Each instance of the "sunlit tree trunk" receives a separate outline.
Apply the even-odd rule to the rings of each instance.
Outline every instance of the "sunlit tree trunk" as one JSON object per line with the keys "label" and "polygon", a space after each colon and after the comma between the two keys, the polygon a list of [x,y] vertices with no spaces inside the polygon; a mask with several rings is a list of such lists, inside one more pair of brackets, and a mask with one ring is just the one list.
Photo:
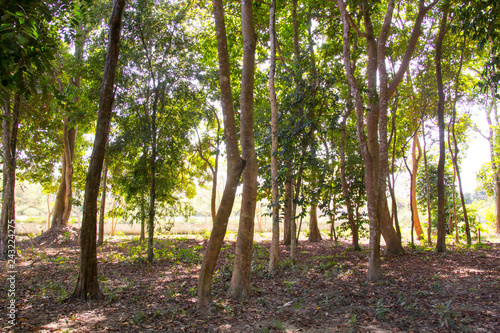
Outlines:
{"label": "sunlit tree trunk", "polygon": [[230,66],[224,17],[223,0],[214,0],[213,5],[217,42],[219,66],[219,78],[224,127],[224,133],[227,155],[227,179],[223,193],[203,259],[199,275],[198,286],[198,310],[202,313],[206,313],[212,298],[211,288],[213,274],[227,228],[228,221],[233,207],[236,191],[245,163],[241,158],[238,146],[238,135],[236,127],[230,81]]}
{"label": "sunlit tree trunk", "polygon": [[242,191],[242,199],[238,232],[232,277],[229,289],[229,294],[232,299],[239,299],[250,294],[250,283],[251,263],[253,247],[253,239],[255,214],[257,191],[257,184],[258,166],[255,152],[253,110],[255,59],[256,39],[251,1],[242,1],[241,6],[243,41],[243,57],[240,106],[241,106],[240,123],[240,134],[242,157],[246,164],[242,177],[243,188]]}
{"label": "sunlit tree trunk", "polygon": [[417,201],[417,176],[419,164],[422,156],[422,152],[420,144],[418,137],[418,131],[413,138],[412,153],[412,180],[411,178],[412,185],[412,189],[411,198],[412,202],[413,218],[415,232],[418,240],[423,240],[423,230],[421,226],[418,210]]}
{"label": "sunlit tree trunk", "polygon": [[428,172],[427,149],[426,144],[425,127],[425,123],[422,117],[422,130],[423,144],[424,142],[423,148],[424,166],[426,182],[426,191],[427,213],[427,224],[428,222],[427,231],[427,236],[428,244],[431,244],[431,227],[432,221],[431,214],[430,185],[430,181]]}
{"label": "sunlit tree trunk", "polygon": [[97,269],[96,239],[97,217],[97,201],[101,176],[112,113],[112,107],[114,96],[114,83],[118,60],[122,16],[125,5],[125,0],[114,0],[110,22],[108,46],[100,95],[99,109],[93,151],[90,160],[85,189],[82,223],[80,238],[80,258],[79,273],[75,290],[72,295],[73,298],[85,300],[90,299],[100,299],[104,297],[99,288]]}
{"label": "sunlit tree trunk", "polygon": [[441,69],[442,47],[443,42],[446,32],[446,28],[448,16],[448,4],[446,3],[442,10],[443,10],[443,15],[441,21],[435,49],[435,60],[437,85],[439,98],[438,105],[438,109],[439,145],[439,154],[437,182],[438,205],[437,228],[437,243],[436,250],[443,253],[446,249],[445,212],[446,199],[445,194],[444,174],[445,160],[445,128],[444,117],[445,97]]}
{"label": "sunlit tree trunk", "polygon": [[270,50],[270,66],[268,87],[271,109],[271,177],[272,191],[272,237],[270,254],[269,271],[273,275],[278,265],[279,257],[279,198],[278,175],[278,109],[274,81],[276,65],[276,45],[275,20],[276,0],[271,0],[269,20]]}

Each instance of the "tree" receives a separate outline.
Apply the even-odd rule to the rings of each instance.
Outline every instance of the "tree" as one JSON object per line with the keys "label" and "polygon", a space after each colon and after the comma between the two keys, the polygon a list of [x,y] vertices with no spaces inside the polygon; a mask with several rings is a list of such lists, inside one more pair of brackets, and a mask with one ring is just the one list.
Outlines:
{"label": "tree", "polygon": [[[358,137],[365,165],[365,180],[367,195],[367,207],[370,224],[370,243],[368,280],[378,280],[381,276],[380,247],[380,231],[383,231],[388,247],[394,239],[395,249],[403,250],[391,225],[386,196],[386,179],[388,172],[387,110],[389,100],[396,90],[406,71],[419,38],[421,26],[425,16],[437,1],[426,7],[424,1],[419,1],[418,11],[401,65],[390,84],[386,68],[386,45],[391,25],[395,4],[393,0],[388,1],[385,14],[378,38],[376,37],[372,18],[376,7],[364,1],[359,4],[360,14],[363,18],[365,32],[363,34],[352,20],[342,0],[338,0],[338,4],[344,29],[343,39],[344,45],[343,51],[346,74],[354,101],[357,117],[357,127]],[[351,62],[350,32],[351,24],[358,35],[366,39],[366,50],[368,58],[366,74],[368,96],[366,96],[368,111],[365,116],[365,108],[360,89],[356,81]]]}
{"label": "tree", "polygon": [[271,172],[272,194],[272,217],[273,223],[271,249],[269,266],[269,270],[272,275],[276,269],[279,258],[279,198],[278,175],[278,108],[277,104],[274,79],[275,75],[276,61],[276,41],[275,22],[276,0],[271,0],[269,19],[270,53],[269,88],[269,94],[271,109],[271,137],[272,141],[271,158]]}
{"label": "tree", "polygon": [[437,111],[438,115],[439,137],[439,155],[437,183],[438,204],[437,223],[437,234],[438,232],[436,250],[443,253],[446,249],[445,214],[445,208],[446,202],[444,180],[445,156],[445,141],[444,134],[445,128],[444,117],[445,99],[442,75],[441,70],[442,45],[446,31],[449,7],[449,3],[445,3],[442,10],[442,17],[436,43],[435,56],[436,75],[439,99]]}
{"label": "tree", "polygon": [[241,5],[241,12],[243,43],[243,57],[240,106],[241,111],[240,116],[240,136],[242,157],[246,164],[242,174],[243,189],[235,257],[232,277],[229,289],[229,295],[235,299],[239,299],[245,295],[249,295],[250,289],[251,257],[252,259],[254,225],[257,191],[257,184],[258,166],[255,152],[253,111],[256,38],[252,6],[252,2],[248,1],[244,1]]}
{"label": "tree", "polygon": [[99,299],[103,297],[98,285],[97,274],[96,232],[97,222],[97,203],[101,174],[109,132],[114,94],[114,83],[118,61],[122,16],[125,5],[125,0],[115,0],[109,23],[109,32],[108,47],[101,89],[95,139],[86,182],[81,232],[80,237],[80,265],[78,278],[75,290],[71,297],[84,300],[91,299]]}
{"label": "tree", "polygon": [[217,40],[217,45],[219,65],[219,78],[224,127],[224,133],[227,155],[227,180],[221,200],[203,259],[198,282],[198,310],[202,313],[206,313],[209,305],[212,299],[211,289],[212,279],[215,267],[226,231],[229,217],[231,213],[238,183],[246,163],[240,156],[235,118],[234,115],[233,102],[230,79],[230,65],[227,41],[226,28],[224,20],[224,12],[222,0],[214,0],[213,7]]}

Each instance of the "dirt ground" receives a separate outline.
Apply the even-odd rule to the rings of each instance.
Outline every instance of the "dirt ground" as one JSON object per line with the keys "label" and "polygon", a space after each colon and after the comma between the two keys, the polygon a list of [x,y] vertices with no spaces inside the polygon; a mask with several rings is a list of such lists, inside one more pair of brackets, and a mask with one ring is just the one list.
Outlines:
{"label": "dirt ground", "polygon": [[[79,250],[78,242],[69,234],[50,246],[37,246],[29,240],[18,242],[20,249],[16,265],[16,325],[8,328],[6,302],[2,300],[0,326],[4,332],[500,332],[500,245],[493,243],[477,244],[471,248],[459,247],[450,248],[446,253],[438,254],[432,248],[418,247],[404,255],[384,257],[382,263],[384,278],[375,284],[367,282],[367,246],[360,252],[353,252],[347,242],[323,241],[319,243],[300,242],[298,261],[294,266],[288,259],[288,248],[281,245],[281,260],[278,273],[274,276],[268,275],[269,242],[259,240],[255,243],[254,258],[252,266],[252,294],[240,302],[230,301],[225,296],[231,277],[234,242],[229,241],[224,244],[214,278],[213,286],[214,300],[208,315],[199,315],[196,310],[197,280],[202,256],[207,240],[200,238],[162,238],[156,241],[156,261],[151,265],[145,261],[146,249],[137,239],[123,238],[108,240],[98,251],[100,288],[107,297],[104,301],[84,302],[67,300],[75,287],[78,270]],[[0,295],[7,295],[7,271],[3,269],[0,275]]]}

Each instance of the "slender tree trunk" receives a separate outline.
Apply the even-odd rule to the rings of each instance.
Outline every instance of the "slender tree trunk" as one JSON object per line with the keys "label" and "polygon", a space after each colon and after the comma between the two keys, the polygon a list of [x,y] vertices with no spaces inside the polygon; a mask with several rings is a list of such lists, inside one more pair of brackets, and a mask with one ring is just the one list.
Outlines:
{"label": "slender tree trunk", "polygon": [[458,158],[459,150],[455,132],[456,114],[456,104],[458,99],[459,81],[460,83],[459,77],[462,70],[465,46],[465,34],[463,46],[461,49],[461,53],[459,69],[458,69],[455,81],[455,87],[453,105],[452,128],[452,132],[454,152],[452,155],[454,167],[458,180],[459,192],[464,218],[465,227],[467,243],[470,246],[472,242],[469,222],[465,200],[462,188],[460,169],[458,163]]}
{"label": "slender tree trunk", "polygon": [[142,244],[145,240],[145,232],[146,216],[145,209],[146,211],[145,204],[144,200],[145,201],[144,197],[141,197],[141,203],[140,210],[141,208],[140,215],[140,221],[141,225],[140,234],[140,241]]}
{"label": "slender tree trunk", "polygon": [[206,313],[212,299],[211,288],[213,274],[227,228],[228,221],[233,207],[237,187],[246,162],[241,159],[238,146],[238,136],[235,121],[230,81],[230,66],[224,17],[223,0],[213,0],[213,7],[217,39],[219,66],[219,77],[224,127],[224,133],[227,155],[227,179],[208,243],[203,259],[198,282],[198,310],[202,313]]}
{"label": "slender tree trunk", "polygon": [[253,103],[255,62],[256,36],[254,26],[252,7],[252,2],[248,1],[244,1],[241,5],[243,40],[243,59],[240,103],[241,107],[240,122],[240,134],[242,157],[246,162],[246,166],[242,178],[243,182],[242,199],[235,257],[232,277],[229,292],[230,297],[234,299],[239,299],[250,294],[250,280],[254,225],[257,191],[257,182],[258,168],[255,150],[254,138]]}
{"label": "slender tree trunk", "polygon": [[78,278],[75,290],[71,297],[84,300],[91,299],[101,299],[103,296],[99,288],[97,272],[97,260],[96,247],[97,201],[101,174],[109,132],[112,113],[112,107],[114,96],[114,83],[118,59],[122,16],[125,5],[125,0],[114,0],[110,23],[108,49],[105,63],[103,79],[100,95],[99,109],[93,151],[91,157],[86,181],[81,232],[80,239],[80,265]]}
{"label": "slender tree trunk", "polygon": [[351,107],[343,117],[341,132],[341,139],[339,143],[339,149],[341,172],[341,179],[342,191],[347,210],[348,220],[352,235],[352,245],[354,250],[357,251],[361,250],[359,243],[359,238],[358,227],[354,219],[353,209],[351,199],[351,193],[350,193],[346,177],[346,171],[345,148],[345,144],[347,133],[347,120],[351,113],[353,109]]}
{"label": "slender tree trunk", "polygon": [[76,126],[70,128],[68,122],[68,118],[65,116],[63,128],[63,159],[62,172],[60,184],[54,205],[51,223],[51,228],[55,229],[64,227],[68,225],[72,207],[72,191],[73,159],[76,137],[77,131]]}
{"label": "slender tree trunk", "polygon": [[268,86],[271,109],[271,166],[272,200],[272,217],[273,221],[272,226],[272,237],[270,254],[269,271],[273,275],[278,265],[279,257],[279,199],[278,176],[278,109],[274,81],[276,65],[276,47],[275,43],[276,39],[275,24],[275,20],[276,0],[271,0],[269,20],[270,50],[270,62],[269,81]]}
{"label": "slender tree trunk", "polygon": [[21,105],[21,96],[15,92],[13,106],[9,97],[4,103],[2,115],[2,142],[3,164],[3,176],[2,199],[2,204],[0,225],[1,229],[0,238],[0,259],[6,259],[8,248],[8,237],[9,223],[11,227],[13,222],[15,228],[15,197],[16,163],[17,137]]}
{"label": "slender tree trunk", "polygon": [[102,246],[104,239],[104,227],[106,198],[107,186],[106,187],[107,179],[108,167],[108,163],[105,159],[104,164],[103,178],[102,187],[101,204],[100,208],[99,219],[99,226],[98,237],[97,246]]}
{"label": "slender tree trunk", "polygon": [[418,137],[418,132],[416,132],[413,140],[412,153],[412,196],[411,201],[412,199],[412,204],[414,223],[414,227],[416,235],[418,240],[423,240],[423,230],[421,226],[418,210],[417,203],[417,192],[416,194],[417,185],[416,183],[419,164],[422,156],[422,152],[420,144]]}
{"label": "slender tree trunk", "polygon": [[[290,231],[291,235],[290,246],[290,258],[293,263],[297,262],[296,261],[296,253],[298,245],[298,239],[296,217],[296,202],[295,198],[300,193],[295,188],[295,196],[293,194],[294,188],[292,181],[293,179],[292,164],[290,161],[288,164],[288,172],[290,184],[290,194],[289,201],[291,213],[291,224]],[[298,0],[292,0],[293,41],[294,43],[294,58],[297,65],[299,64],[300,58],[299,31],[298,27],[299,23],[298,21],[297,14]],[[297,92],[299,84],[297,74],[294,78],[296,86]],[[301,180],[301,166],[299,170],[297,182],[300,184]],[[302,161],[301,164],[302,167]]]}
{"label": "slender tree trunk", "polygon": [[[394,188],[395,186],[395,158],[397,135],[396,118],[395,111],[392,118],[392,127],[391,131],[392,145],[393,145],[392,150],[391,173],[390,176],[388,173],[388,186],[391,196],[392,208],[391,212],[392,216],[392,220],[394,221],[394,225],[396,229],[396,232],[399,243],[401,243],[401,238],[402,240],[401,234],[398,216],[397,202]],[[396,104],[397,106],[399,97],[400,96],[396,95]],[[390,180],[392,175],[392,181]]]}
{"label": "slender tree trunk", "polygon": [[430,189],[430,180],[428,172],[427,149],[426,144],[425,127],[425,123],[422,117],[422,133],[423,141],[424,145],[423,146],[424,166],[426,182],[426,187],[427,217],[428,215],[427,222],[428,223],[427,230],[427,234],[428,244],[432,244],[431,237],[431,228],[432,220],[431,216]]}
{"label": "slender tree trunk", "polygon": [[149,263],[152,263],[154,256],[154,237],[155,217],[156,209],[155,211],[156,197],[156,171],[157,149],[157,128],[156,121],[158,100],[162,83],[158,83],[158,85],[155,89],[155,95],[152,109],[151,120],[151,141],[150,174],[150,198],[148,220],[148,242],[147,259]]}
{"label": "slender tree trunk", "polygon": [[[63,126],[63,159],[61,180],[54,204],[51,224],[51,228],[56,229],[64,227],[68,225],[72,209],[72,192],[73,170],[73,162],[75,146],[77,134],[77,126],[69,123],[69,119],[65,115]],[[81,61],[83,60],[83,53],[84,35],[80,29],[78,29],[80,34],[75,45],[75,58]],[[76,77],[75,79],[71,79],[71,83],[79,90],[81,83],[81,77]],[[76,97],[76,101],[77,103],[80,97]]]}
{"label": "slender tree trunk", "polygon": [[292,209],[293,200],[291,178],[291,164],[287,162],[287,170],[285,178],[285,182],[284,205],[284,232],[283,245],[291,245],[291,237]]}
{"label": "slender tree trunk", "polygon": [[449,6],[447,2],[443,9],[443,15],[441,20],[439,32],[436,44],[436,52],[435,56],[436,72],[437,85],[439,98],[438,105],[439,146],[438,178],[437,182],[438,204],[437,229],[437,243],[436,250],[443,253],[446,249],[445,210],[446,201],[445,194],[444,174],[445,160],[445,128],[444,117],[445,97],[441,69],[442,46],[446,30]]}
{"label": "slender tree trunk", "polygon": [[47,231],[50,227],[50,224],[52,213],[50,202],[50,194],[47,194]]}

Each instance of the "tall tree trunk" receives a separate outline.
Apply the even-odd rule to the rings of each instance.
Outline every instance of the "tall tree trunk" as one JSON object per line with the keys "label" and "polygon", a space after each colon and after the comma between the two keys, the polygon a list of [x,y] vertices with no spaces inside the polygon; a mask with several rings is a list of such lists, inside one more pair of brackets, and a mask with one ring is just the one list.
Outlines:
{"label": "tall tree trunk", "polygon": [[140,224],[141,222],[140,231],[140,242],[143,243],[145,239],[145,232],[146,216],[145,209],[146,211],[145,204],[144,200],[145,201],[144,197],[141,197],[140,210]]}
{"label": "tall tree trunk", "polygon": [[464,218],[465,227],[467,243],[470,247],[472,241],[469,222],[465,200],[463,192],[461,178],[460,169],[458,163],[458,158],[459,150],[455,132],[456,114],[456,105],[458,98],[459,84],[460,82],[459,77],[462,70],[465,46],[465,41],[466,36],[464,34],[464,42],[461,51],[460,63],[455,80],[455,84],[453,104],[452,109],[453,114],[452,119],[452,132],[454,152],[452,154],[454,169],[458,178],[459,192]]}
{"label": "tall tree trunk", "polygon": [[3,164],[3,176],[2,199],[2,204],[0,225],[1,229],[0,238],[0,259],[6,259],[8,248],[7,244],[8,240],[8,230],[13,224],[15,228],[15,186],[17,138],[21,104],[21,96],[15,92],[13,104],[9,97],[4,102],[2,116],[2,142]]}
{"label": "tall tree trunk", "polygon": [[[395,4],[395,0],[389,0],[383,23],[376,39],[371,18],[371,7],[366,0],[360,4],[365,30],[363,34],[350,20],[343,0],[338,0],[338,4],[344,29],[343,38],[343,51],[346,74],[354,101],[357,117],[357,125],[358,137],[365,166],[365,181],[367,197],[367,207],[370,224],[370,240],[368,280],[378,280],[381,276],[380,245],[380,230],[384,235],[388,251],[402,251],[402,247],[392,226],[386,198],[386,179],[388,172],[387,116],[388,102],[402,80],[407,69],[420,35],[420,29],[425,16],[435,2],[426,7],[424,1],[420,1],[417,15],[403,59],[397,72],[389,84],[386,66],[386,46],[392,21]],[[356,80],[351,62],[350,37],[350,29],[351,23],[358,34],[366,38],[367,60],[366,74],[367,78],[367,108],[370,112],[365,112],[365,106]]]}
{"label": "tall tree trunk", "polygon": [[100,95],[99,110],[96,128],[96,133],[86,181],[81,232],[80,239],[80,265],[78,278],[75,290],[72,295],[73,298],[85,300],[89,299],[101,299],[103,296],[99,288],[97,272],[96,238],[97,216],[97,201],[101,175],[112,114],[112,106],[114,98],[114,83],[119,53],[119,45],[121,28],[122,16],[125,5],[125,0],[114,0],[110,23],[108,49],[105,64],[103,78]]}
{"label": "tall tree trunk", "polygon": [[310,208],[310,212],[309,231],[309,235],[308,240],[311,242],[318,242],[322,240],[321,234],[319,229],[318,226],[317,209],[317,205],[313,203]]}
{"label": "tall tree trunk", "polygon": [[149,263],[152,263],[154,256],[154,237],[155,217],[156,209],[155,211],[156,193],[156,171],[157,149],[157,128],[156,121],[158,100],[160,92],[161,87],[161,83],[158,83],[158,85],[155,89],[155,95],[152,109],[151,120],[151,141],[150,174],[150,198],[148,220],[148,242],[147,259]]}
{"label": "tall tree trunk", "polygon": [[103,180],[102,183],[102,190],[101,201],[99,217],[99,224],[98,237],[97,246],[102,246],[104,239],[104,231],[105,213],[106,197],[107,187],[106,182],[107,184],[108,163],[106,159],[104,162]]}
{"label": "tall tree trunk", "polygon": [[422,119],[422,133],[423,141],[424,145],[423,146],[424,166],[426,182],[426,191],[427,213],[427,217],[428,215],[427,222],[428,223],[427,230],[427,234],[428,244],[432,244],[431,237],[431,228],[432,220],[431,216],[430,189],[430,180],[428,172],[427,149],[426,145],[425,126],[425,122],[423,118]]}
{"label": "tall tree trunk", "polygon": [[[393,147],[392,148],[391,167],[391,171],[388,175],[388,186],[391,196],[392,209],[391,210],[392,217],[391,220],[393,220],[399,242],[400,244],[402,238],[400,228],[398,216],[397,202],[394,188],[395,186],[395,162],[396,144],[397,138],[396,115],[394,111],[392,119],[391,138]],[[396,106],[398,103],[399,95],[396,95]]]}
{"label": "tall tree trunk", "polygon": [[242,157],[246,162],[242,177],[243,183],[241,207],[235,257],[231,282],[229,289],[229,294],[231,298],[238,299],[250,293],[250,280],[254,225],[257,191],[257,184],[258,166],[255,151],[253,122],[253,104],[255,61],[256,39],[251,1],[242,1],[241,6],[243,41],[243,59],[240,103],[241,107],[240,122],[240,134]]}
{"label": "tall tree trunk", "polygon": [[[76,138],[77,136],[77,125],[69,123],[69,119],[65,115],[63,126],[63,159],[61,180],[54,204],[51,224],[51,228],[56,229],[64,227],[68,225],[72,209],[72,192],[73,170],[73,162]],[[81,28],[77,28],[80,35],[75,44],[75,58],[81,62],[83,59],[83,53],[84,35]],[[78,90],[81,85],[81,77],[76,77],[70,81]],[[76,96],[75,101],[78,102],[80,96]]]}
{"label": "tall tree trunk", "polygon": [[212,299],[211,288],[213,274],[227,228],[228,221],[232,210],[238,184],[246,162],[241,159],[238,146],[238,137],[234,115],[233,102],[230,81],[230,66],[224,17],[223,0],[213,0],[213,6],[217,41],[219,65],[219,77],[224,127],[224,133],[227,155],[227,179],[208,243],[203,259],[198,282],[198,310],[202,313],[206,313]]}
{"label": "tall tree trunk", "polygon": [[435,60],[437,85],[439,98],[438,105],[438,110],[439,142],[439,155],[437,184],[438,204],[437,229],[437,243],[436,250],[443,253],[446,249],[445,210],[446,201],[445,194],[444,173],[445,161],[445,128],[444,117],[445,97],[441,69],[442,47],[443,42],[446,31],[449,5],[446,3],[442,10],[443,10],[443,14],[440,25],[438,37],[436,43]]}
{"label": "tall tree trunk", "polygon": [[53,213],[51,223],[51,229],[56,229],[64,227],[68,225],[70,215],[72,208],[72,187],[73,165],[73,159],[77,130],[76,126],[69,127],[67,116],[65,117],[63,127],[63,157],[62,172],[60,184],[53,208]]}
{"label": "tall tree trunk", "polygon": [[423,230],[421,226],[418,210],[417,203],[417,191],[416,193],[417,185],[416,183],[419,164],[422,156],[422,152],[420,144],[418,137],[418,132],[416,132],[413,139],[412,152],[412,180],[411,178],[412,186],[412,191],[411,196],[412,204],[414,228],[418,240],[423,240]]}
{"label": "tall tree trunk", "polygon": [[269,21],[270,49],[270,66],[268,87],[271,109],[271,173],[272,195],[272,237],[270,254],[269,271],[273,275],[278,265],[279,257],[279,199],[278,176],[278,109],[274,81],[276,65],[276,41],[275,22],[276,0],[271,0],[270,8]]}
{"label": "tall tree trunk", "polygon": [[[291,187],[289,200],[291,213],[291,224],[290,231],[291,235],[290,246],[290,259],[294,264],[296,260],[296,253],[298,245],[298,241],[296,217],[296,205],[297,201],[294,198],[298,197],[299,191],[295,190],[295,196],[293,195],[294,187],[292,183],[293,179],[292,164],[290,161],[288,164],[288,173],[290,176],[290,187]],[[299,64],[300,58],[299,31],[298,27],[299,23],[298,21],[297,14],[298,0],[292,0],[293,41],[294,43],[294,58],[297,65]],[[297,182],[300,188],[302,161],[299,170]],[[299,84],[297,74],[294,78],[295,81],[297,92]]]}
{"label": "tall tree trunk", "polygon": [[352,108],[349,108],[347,112],[343,116],[341,132],[341,139],[339,143],[339,149],[341,172],[341,179],[342,191],[347,211],[348,220],[352,235],[352,245],[354,250],[357,251],[361,250],[359,243],[359,238],[358,227],[354,219],[353,206],[352,208],[351,195],[348,185],[346,177],[346,169],[345,148],[345,144],[347,133],[347,120],[353,110]]}
{"label": "tall tree trunk", "polygon": [[292,209],[293,202],[292,187],[291,180],[292,182],[291,169],[291,163],[287,163],[287,169],[285,179],[284,207],[284,230],[283,245],[291,245],[291,239]]}

